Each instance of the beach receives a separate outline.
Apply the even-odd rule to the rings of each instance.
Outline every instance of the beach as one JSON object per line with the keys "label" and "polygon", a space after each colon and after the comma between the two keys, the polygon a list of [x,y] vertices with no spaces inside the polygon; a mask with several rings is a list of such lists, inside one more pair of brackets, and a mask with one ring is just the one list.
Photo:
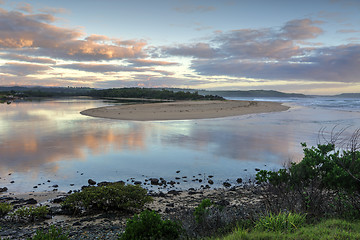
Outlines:
{"label": "beach", "polygon": [[249,114],[285,111],[290,108],[279,103],[273,102],[241,101],[227,100],[225,101],[183,101],[159,103],[133,104],[128,104],[95,108],[82,111],[81,114],[94,117],[124,120],[146,121],[167,120],[177,120],[198,119],[217,118],[242,115]]}

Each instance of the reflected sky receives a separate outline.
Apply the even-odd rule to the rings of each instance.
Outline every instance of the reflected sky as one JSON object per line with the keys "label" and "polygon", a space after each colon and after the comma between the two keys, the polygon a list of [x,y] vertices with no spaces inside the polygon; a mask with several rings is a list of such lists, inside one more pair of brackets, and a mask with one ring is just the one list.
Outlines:
{"label": "reflected sky", "polygon": [[[341,112],[327,109],[303,107],[293,104],[291,109],[285,112],[260,114],[216,119],[142,122],[113,120],[96,118],[80,115],[79,111],[109,104],[101,101],[85,99],[68,99],[37,102],[22,102],[0,105],[0,187],[8,187],[10,192],[19,192],[52,190],[51,186],[55,184],[59,185],[59,190],[79,189],[82,185],[86,185],[89,178],[99,181],[111,181],[126,180],[132,177],[142,181],[145,177],[163,177],[169,181],[180,175],[175,172],[181,170],[181,176],[214,175],[215,185],[219,186],[226,178],[233,182],[239,177],[250,178],[255,172],[254,168],[275,169],[280,167],[289,160],[298,161],[303,157],[300,142],[306,142],[311,145],[316,144],[319,129],[326,126],[329,132],[334,125],[351,126],[360,126],[359,112]],[[197,186],[191,179],[187,182],[182,182],[179,188]],[[16,181],[12,185],[9,181]]]}

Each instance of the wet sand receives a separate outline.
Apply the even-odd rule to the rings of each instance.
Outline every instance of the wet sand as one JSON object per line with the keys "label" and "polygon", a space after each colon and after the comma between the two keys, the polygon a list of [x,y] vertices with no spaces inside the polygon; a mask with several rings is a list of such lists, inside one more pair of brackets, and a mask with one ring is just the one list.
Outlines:
{"label": "wet sand", "polygon": [[225,100],[227,101],[184,101],[160,103],[134,104],[128,104],[102,107],[98,108],[90,109],[81,112],[81,114],[88,116],[124,120],[147,121],[166,120],[177,120],[198,119],[217,118],[242,115],[248,114],[284,111],[290,108],[281,104],[282,103],[270,102],[242,101]]}

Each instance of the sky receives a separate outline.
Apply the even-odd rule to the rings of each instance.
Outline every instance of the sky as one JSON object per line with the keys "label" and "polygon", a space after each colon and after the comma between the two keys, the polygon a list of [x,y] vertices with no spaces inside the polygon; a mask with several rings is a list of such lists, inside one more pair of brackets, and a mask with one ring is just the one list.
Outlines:
{"label": "sky", "polygon": [[335,94],[345,92],[360,92],[360,0],[187,0],[34,0],[30,1],[0,0],[0,86],[60,86],[104,88],[131,87],[166,87],[217,90],[255,90],[259,89],[311,94]]}

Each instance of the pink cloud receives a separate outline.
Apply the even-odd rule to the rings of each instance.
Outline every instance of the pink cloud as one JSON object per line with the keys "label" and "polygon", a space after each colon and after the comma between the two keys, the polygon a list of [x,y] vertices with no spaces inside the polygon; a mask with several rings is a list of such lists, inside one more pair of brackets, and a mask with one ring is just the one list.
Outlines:
{"label": "pink cloud", "polygon": [[[89,60],[118,59],[145,56],[143,49],[146,44],[146,41],[127,40],[121,41],[116,39],[114,40],[110,39],[105,36],[94,35],[90,36],[84,40],[79,39],[85,34],[78,30],[58,27],[47,23],[54,20],[53,16],[48,14],[41,14],[29,15],[18,12],[8,12],[3,9],[0,13],[0,47],[7,49],[19,48],[36,49],[39,55],[48,56],[55,58],[79,60]],[[99,43],[100,40],[107,41],[111,41],[111,43]]]}

